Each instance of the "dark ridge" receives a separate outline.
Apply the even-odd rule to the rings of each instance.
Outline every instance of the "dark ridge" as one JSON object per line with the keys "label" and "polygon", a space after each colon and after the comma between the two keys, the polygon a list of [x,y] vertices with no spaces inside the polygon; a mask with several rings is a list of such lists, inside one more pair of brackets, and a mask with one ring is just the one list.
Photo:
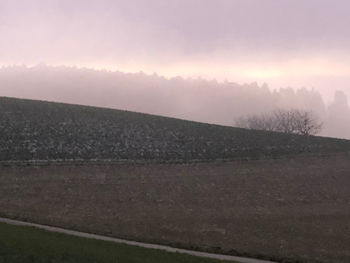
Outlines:
{"label": "dark ridge", "polygon": [[175,160],[185,161],[248,158],[274,158],[290,154],[312,153],[310,154],[345,152],[350,151],[350,141],[320,137],[291,135],[269,132],[248,130],[230,127],[200,123],[171,118],[119,110],[39,101],[0,97],[0,161],[43,160],[135,160],[156,160],[160,161]]}

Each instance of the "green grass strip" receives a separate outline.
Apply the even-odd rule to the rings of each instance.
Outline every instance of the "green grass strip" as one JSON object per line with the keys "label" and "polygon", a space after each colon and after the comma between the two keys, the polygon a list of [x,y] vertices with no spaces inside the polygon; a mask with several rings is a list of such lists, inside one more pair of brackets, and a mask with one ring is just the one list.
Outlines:
{"label": "green grass strip", "polygon": [[0,263],[81,263],[142,263],[197,263],[218,263],[223,261],[201,258],[184,254],[167,252],[154,249],[150,249],[104,241],[77,237],[47,231],[25,226],[15,226],[4,223],[0,223]]}

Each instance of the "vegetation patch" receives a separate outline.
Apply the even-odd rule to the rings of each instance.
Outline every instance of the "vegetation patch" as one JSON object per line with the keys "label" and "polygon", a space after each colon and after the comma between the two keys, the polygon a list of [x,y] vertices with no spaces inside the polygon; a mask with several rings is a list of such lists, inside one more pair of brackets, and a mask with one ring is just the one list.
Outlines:
{"label": "vegetation patch", "polygon": [[35,262],[39,263],[43,262],[68,263],[113,263],[165,263],[163,262],[172,263],[218,263],[223,261],[202,258],[176,253],[165,252],[159,250],[142,248],[133,246],[97,240],[76,237],[37,229],[30,227],[16,226],[0,223],[0,263],[31,263]]}

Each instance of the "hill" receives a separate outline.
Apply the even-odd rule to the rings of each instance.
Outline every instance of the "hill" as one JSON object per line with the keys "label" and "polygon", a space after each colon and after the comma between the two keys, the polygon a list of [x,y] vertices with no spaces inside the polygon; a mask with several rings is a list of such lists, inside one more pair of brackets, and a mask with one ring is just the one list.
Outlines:
{"label": "hill", "polygon": [[245,115],[271,111],[277,108],[289,109],[296,108],[311,110],[321,117],[326,115],[327,109],[320,93],[315,90],[284,88],[274,91],[267,84],[259,85],[257,83],[241,84],[230,82],[220,82],[201,79],[189,79],[178,77],[168,79],[156,74],[148,75],[141,72],[137,73],[126,73],[115,71],[109,71],[70,67],[55,67],[40,64],[32,67],[20,66],[0,67],[1,96],[43,100],[120,109],[178,118],[222,125],[232,125],[233,120]]}
{"label": "hill", "polygon": [[165,117],[118,110],[40,101],[18,99],[1,97],[0,102],[0,160],[4,161],[15,160],[91,160],[95,159],[102,160],[108,159],[117,160],[125,159],[130,160],[179,160],[183,161],[248,158],[276,157],[288,154],[311,153],[328,153],[350,151],[350,141],[320,137],[291,135],[260,131],[253,131],[230,127],[200,123]]}

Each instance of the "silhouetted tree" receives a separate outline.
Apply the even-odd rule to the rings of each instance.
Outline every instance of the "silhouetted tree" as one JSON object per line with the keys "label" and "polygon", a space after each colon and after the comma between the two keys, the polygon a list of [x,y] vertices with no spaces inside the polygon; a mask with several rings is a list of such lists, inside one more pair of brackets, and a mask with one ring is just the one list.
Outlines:
{"label": "silhouetted tree", "polygon": [[279,109],[267,114],[251,115],[237,119],[235,123],[235,126],[243,128],[258,130],[262,130],[280,132],[289,134],[312,135],[318,134],[322,129],[323,124],[321,123],[312,111],[299,110],[295,109],[289,110],[283,110]]}

